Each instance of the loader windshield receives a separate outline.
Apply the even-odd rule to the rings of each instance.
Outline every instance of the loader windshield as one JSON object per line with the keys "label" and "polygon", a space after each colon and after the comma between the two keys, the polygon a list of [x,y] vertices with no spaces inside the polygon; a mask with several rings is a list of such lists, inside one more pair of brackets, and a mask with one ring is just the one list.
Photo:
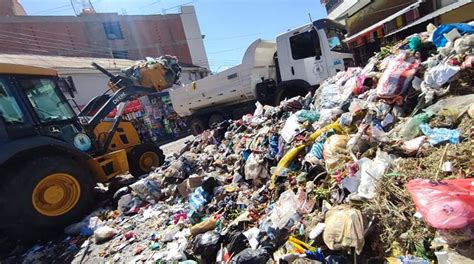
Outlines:
{"label": "loader windshield", "polygon": [[26,78],[18,80],[21,86],[24,90],[27,97],[38,117],[42,123],[57,121],[68,120],[74,118],[75,116],[74,112],[67,101],[58,88],[54,79],[48,78],[42,78],[36,79]]}

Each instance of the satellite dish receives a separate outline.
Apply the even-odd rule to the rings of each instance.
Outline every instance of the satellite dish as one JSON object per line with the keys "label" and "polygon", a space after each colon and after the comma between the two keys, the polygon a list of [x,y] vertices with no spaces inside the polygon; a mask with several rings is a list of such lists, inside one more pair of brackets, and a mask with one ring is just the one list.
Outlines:
{"label": "satellite dish", "polygon": [[78,16],[84,13],[96,13],[96,12],[90,0],[71,0],[71,5],[76,15]]}

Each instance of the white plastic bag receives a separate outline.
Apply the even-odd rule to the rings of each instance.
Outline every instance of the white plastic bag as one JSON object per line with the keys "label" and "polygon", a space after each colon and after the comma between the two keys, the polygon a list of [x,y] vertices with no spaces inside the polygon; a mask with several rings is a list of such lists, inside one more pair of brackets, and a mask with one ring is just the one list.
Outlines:
{"label": "white plastic bag", "polygon": [[269,178],[269,175],[264,162],[263,158],[261,154],[253,153],[251,153],[248,158],[245,164],[244,170],[245,174],[245,179],[248,180],[255,180],[260,178],[262,179]]}
{"label": "white plastic bag", "polygon": [[444,64],[440,64],[438,65],[433,67],[427,71],[424,75],[424,83],[430,87],[433,88],[439,88],[443,86],[449,79],[455,75],[460,71],[460,67],[456,66],[452,66]]}
{"label": "white plastic bag", "polygon": [[303,131],[304,127],[301,123],[298,122],[298,117],[296,114],[292,114],[287,120],[283,128],[280,133],[286,143],[290,143],[296,135],[302,131]]}
{"label": "white plastic bag", "polygon": [[393,162],[393,158],[387,153],[377,149],[376,157],[371,161],[366,161],[362,163],[360,168],[361,172],[361,180],[360,184],[358,188],[358,192],[359,196],[369,199],[374,198],[376,194],[376,190],[383,176],[387,170]]}
{"label": "white plastic bag", "polygon": [[299,204],[298,198],[293,191],[289,190],[284,192],[280,195],[279,200],[275,204],[270,216],[270,219],[274,227],[281,228],[285,227],[291,219],[297,221],[299,218],[297,211]]}
{"label": "white plastic bag", "polygon": [[262,116],[264,112],[264,108],[262,104],[261,103],[257,101],[255,104],[256,108],[254,112],[253,116],[256,117]]}

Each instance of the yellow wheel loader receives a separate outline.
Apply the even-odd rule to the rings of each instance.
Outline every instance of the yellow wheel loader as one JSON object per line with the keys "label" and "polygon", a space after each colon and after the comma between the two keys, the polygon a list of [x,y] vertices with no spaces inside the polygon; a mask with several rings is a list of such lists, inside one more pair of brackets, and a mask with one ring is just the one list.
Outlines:
{"label": "yellow wheel loader", "polygon": [[[93,65],[99,70],[108,75],[114,92],[112,96],[99,96],[86,105],[77,115],[62,92],[65,88],[72,96],[73,84],[70,79],[58,77],[58,73],[51,69],[21,65],[0,64],[0,231],[17,240],[29,241],[42,238],[82,218],[93,202],[93,191],[96,181],[105,182],[117,175],[130,172],[135,176],[141,175],[162,164],[164,159],[163,153],[157,145],[140,141],[137,132],[130,122],[122,120],[122,114],[127,101],[171,86],[179,81],[180,68],[175,57],[166,56],[163,61],[167,64],[156,66],[153,77],[156,81],[145,85],[124,75],[112,75],[98,65]],[[117,113],[113,119],[106,119],[107,115],[117,106]]]}

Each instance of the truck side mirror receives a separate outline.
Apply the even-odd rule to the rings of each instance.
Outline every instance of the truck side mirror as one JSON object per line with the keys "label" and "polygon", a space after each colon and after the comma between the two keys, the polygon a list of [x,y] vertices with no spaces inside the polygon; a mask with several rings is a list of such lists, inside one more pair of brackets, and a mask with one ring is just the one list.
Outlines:
{"label": "truck side mirror", "polygon": [[69,77],[62,77],[58,79],[58,84],[61,90],[64,91],[68,92],[71,98],[75,98],[74,92],[77,91],[74,84],[73,80],[71,76],[67,76]]}

